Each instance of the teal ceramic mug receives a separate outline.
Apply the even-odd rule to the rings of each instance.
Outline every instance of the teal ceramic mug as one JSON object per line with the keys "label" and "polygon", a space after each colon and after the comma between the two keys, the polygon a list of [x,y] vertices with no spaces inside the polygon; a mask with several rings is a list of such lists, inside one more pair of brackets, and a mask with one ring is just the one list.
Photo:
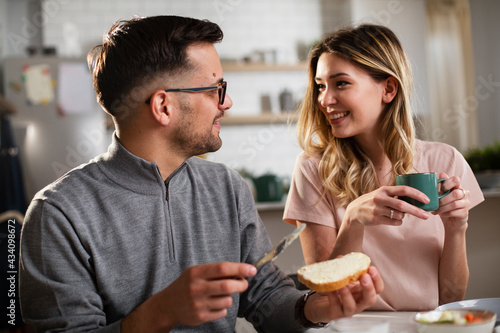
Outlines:
{"label": "teal ceramic mug", "polygon": [[403,196],[403,197],[398,198],[420,208],[426,211],[436,211],[439,207],[439,200],[451,192],[449,191],[439,195],[439,184],[447,179],[443,178],[438,178],[438,173],[414,173],[412,174],[397,175],[396,180],[396,185],[404,185],[412,187],[424,193],[430,200],[430,202],[426,204],[412,198]]}

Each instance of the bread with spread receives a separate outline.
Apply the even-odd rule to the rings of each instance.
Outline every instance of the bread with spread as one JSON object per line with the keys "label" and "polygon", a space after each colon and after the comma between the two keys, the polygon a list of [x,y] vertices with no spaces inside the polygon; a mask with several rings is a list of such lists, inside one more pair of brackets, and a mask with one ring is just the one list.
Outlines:
{"label": "bread with spread", "polygon": [[371,261],[367,255],[359,252],[352,252],[341,257],[325,261],[304,266],[297,271],[298,280],[311,290],[321,292],[325,292],[337,290],[349,284],[358,280],[363,274],[368,272]]}

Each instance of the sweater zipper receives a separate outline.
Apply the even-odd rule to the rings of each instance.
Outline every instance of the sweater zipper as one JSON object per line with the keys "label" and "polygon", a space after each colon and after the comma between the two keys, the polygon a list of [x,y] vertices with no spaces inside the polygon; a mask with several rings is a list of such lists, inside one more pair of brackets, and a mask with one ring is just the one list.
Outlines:
{"label": "sweater zipper", "polygon": [[183,163],[173,172],[169,176],[166,180],[164,180],[165,187],[166,191],[166,195],[165,200],[168,201],[169,201],[169,184],[172,178],[173,177],[174,177],[185,164],[186,163]]}
{"label": "sweater zipper", "polygon": [[169,199],[169,185],[168,187],[169,183],[168,180],[165,180],[164,185],[165,183],[166,194],[166,198],[165,198],[167,202]]}

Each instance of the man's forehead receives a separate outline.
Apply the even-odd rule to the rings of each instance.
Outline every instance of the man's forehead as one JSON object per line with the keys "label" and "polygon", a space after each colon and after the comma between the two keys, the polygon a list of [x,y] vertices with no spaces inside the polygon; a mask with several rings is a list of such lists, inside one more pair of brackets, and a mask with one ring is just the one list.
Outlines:
{"label": "man's forehead", "polygon": [[189,46],[186,51],[190,63],[193,68],[193,72],[195,72],[197,78],[210,81],[212,83],[218,83],[222,80],[223,74],[222,68],[218,54],[213,44],[209,43],[196,43]]}

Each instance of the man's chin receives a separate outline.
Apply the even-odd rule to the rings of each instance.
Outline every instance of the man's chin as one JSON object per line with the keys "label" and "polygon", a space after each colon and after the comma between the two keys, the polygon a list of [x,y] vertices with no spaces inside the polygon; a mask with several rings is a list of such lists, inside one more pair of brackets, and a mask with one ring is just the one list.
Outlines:
{"label": "man's chin", "polygon": [[207,145],[201,149],[200,150],[196,155],[202,155],[208,153],[216,152],[217,151],[221,148],[222,144],[222,140],[219,138],[218,142],[207,142]]}

